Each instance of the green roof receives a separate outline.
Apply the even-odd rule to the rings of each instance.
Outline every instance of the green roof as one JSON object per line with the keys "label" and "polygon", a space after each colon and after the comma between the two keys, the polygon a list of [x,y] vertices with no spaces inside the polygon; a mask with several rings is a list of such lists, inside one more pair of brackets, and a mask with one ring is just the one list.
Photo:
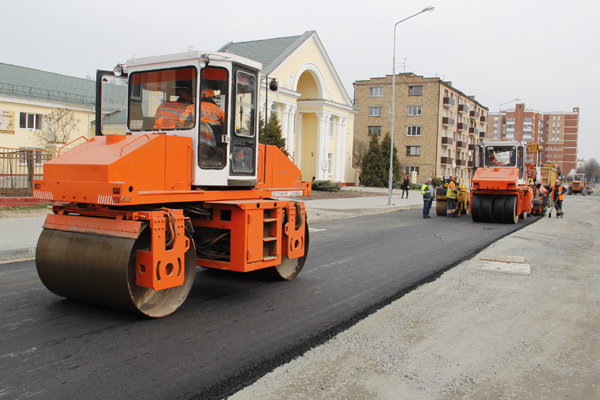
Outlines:
{"label": "green roof", "polygon": [[8,96],[15,97],[90,106],[95,106],[95,81],[58,74],[34,69],[2,63],[0,63],[0,94]]}
{"label": "green roof", "polygon": [[244,42],[230,42],[221,47],[218,52],[227,52],[241,56],[262,63],[263,70],[263,74],[268,75],[290,55],[295,50],[312,35],[316,31],[306,31],[303,35]]}

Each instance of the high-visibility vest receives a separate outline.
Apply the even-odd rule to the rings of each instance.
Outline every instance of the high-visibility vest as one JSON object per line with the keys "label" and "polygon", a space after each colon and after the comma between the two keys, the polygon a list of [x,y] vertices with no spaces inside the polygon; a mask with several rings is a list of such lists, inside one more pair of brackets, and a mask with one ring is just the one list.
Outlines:
{"label": "high-visibility vest", "polygon": [[432,196],[431,192],[427,183],[426,183],[422,185],[421,190],[421,194],[425,197],[423,198],[428,200],[432,198]]}
{"label": "high-visibility vest", "polygon": [[156,129],[174,129],[183,127],[186,120],[194,115],[194,104],[184,104],[177,102],[164,102],[159,106],[155,115],[156,119],[154,127]]}
{"label": "high-visibility vest", "polygon": [[448,185],[447,190],[446,197],[452,199],[457,199],[457,194],[453,191],[456,190],[456,186],[454,182],[455,181],[450,181]]}
{"label": "high-visibility vest", "polygon": [[556,186],[557,185],[553,186],[551,191],[552,193],[552,199],[554,202],[557,195],[558,199],[559,200],[564,200],[564,188],[562,185]]}
{"label": "high-visibility vest", "polygon": [[208,123],[214,126],[216,124],[222,127],[224,121],[225,115],[223,110],[215,104],[210,102],[203,101],[201,104],[201,110],[200,121]]}

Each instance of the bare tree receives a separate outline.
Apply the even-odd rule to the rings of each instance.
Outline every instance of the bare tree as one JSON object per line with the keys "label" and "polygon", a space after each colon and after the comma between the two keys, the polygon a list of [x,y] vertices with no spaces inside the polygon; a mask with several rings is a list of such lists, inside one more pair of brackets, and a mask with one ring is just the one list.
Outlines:
{"label": "bare tree", "polygon": [[35,140],[42,145],[55,143],[62,144],[66,143],[70,138],[72,133],[80,131],[77,125],[82,121],[75,117],[74,112],[64,109],[57,109],[48,114],[44,115],[42,129],[32,131]]}
{"label": "bare tree", "polygon": [[353,142],[353,154],[352,167],[355,169],[362,168],[362,162],[364,158],[368,151],[368,145],[365,141],[355,138]]}
{"label": "bare tree", "polygon": [[600,179],[600,165],[596,159],[592,158],[585,162],[582,173],[585,173],[588,182],[598,182]]}

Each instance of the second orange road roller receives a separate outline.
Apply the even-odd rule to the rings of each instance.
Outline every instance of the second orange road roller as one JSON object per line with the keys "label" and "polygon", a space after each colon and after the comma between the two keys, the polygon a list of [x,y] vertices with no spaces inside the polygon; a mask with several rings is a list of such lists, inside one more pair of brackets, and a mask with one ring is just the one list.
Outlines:
{"label": "second orange road roller", "polygon": [[527,144],[523,142],[499,141],[489,141],[476,146],[476,171],[472,180],[471,201],[471,215],[474,222],[518,223],[519,218],[525,219],[531,211],[533,192],[528,182],[527,149]]}
{"label": "second orange road roller", "polygon": [[57,295],[153,317],[170,315],[184,302],[193,284],[197,266],[241,272],[269,269],[278,279],[289,280],[296,278],[306,261],[309,245],[308,226],[304,204],[293,197],[311,195],[311,183],[301,181],[300,171],[289,156],[278,148],[258,143],[258,101],[261,82],[260,63],[230,54],[189,51],[185,53],[133,59],[111,71],[98,71],[96,85],[96,135],[45,164],[43,179],[34,181],[34,197],[54,202],[53,211],[46,219],[36,250],[36,265],[39,276],[46,287]]}

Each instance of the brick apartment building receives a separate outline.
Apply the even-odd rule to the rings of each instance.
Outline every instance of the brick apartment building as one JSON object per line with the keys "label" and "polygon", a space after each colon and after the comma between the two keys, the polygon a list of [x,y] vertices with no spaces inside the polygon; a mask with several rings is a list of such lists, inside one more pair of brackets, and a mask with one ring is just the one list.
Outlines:
{"label": "brick apartment building", "polygon": [[[468,96],[440,78],[427,78],[410,73],[399,73],[396,79],[394,146],[397,150],[400,163],[406,173],[417,171],[419,182],[424,182],[427,177],[437,177],[455,175],[466,182],[470,182],[474,146],[484,138],[488,128],[488,108],[476,101],[473,96]],[[387,132],[391,132],[392,75],[355,82],[355,106],[361,110],[355,115],[354,134],[355,140],[370,141],[372,135],[384,136]]]}
{"label": "brick apartment building", "polygon": [[487,135],[489,139],[502,140],[514,140],[540,144],[544,149],[542,155],[543,162],[557,164],[561,169],[563,175],[565,176],[577,169],[577,149],[579,108],[574,108],[572,112],[544,112],[528,109],[526,103],[517,103],[514,110],[501,111],[500,113],[489,113],[490,121]]}

